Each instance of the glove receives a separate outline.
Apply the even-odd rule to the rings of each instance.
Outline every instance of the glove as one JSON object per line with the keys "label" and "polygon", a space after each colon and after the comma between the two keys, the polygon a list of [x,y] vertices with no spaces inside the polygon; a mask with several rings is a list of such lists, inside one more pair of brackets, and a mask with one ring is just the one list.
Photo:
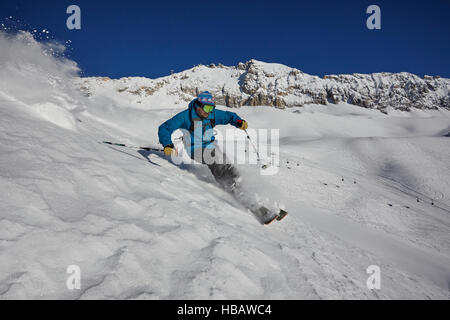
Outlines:
{"label": "glove", "polygon": [[238,127],[236,127],[242,130],[246,130],[248,127],[248,123],[244,120],[237,120]]}
{"label": "glove", "polygon": [[174,148],[174,146],[175,145],[171,144],[164,147],[164,154],[167,156],[171,156],[173,153],[175,156],[176,152]]}

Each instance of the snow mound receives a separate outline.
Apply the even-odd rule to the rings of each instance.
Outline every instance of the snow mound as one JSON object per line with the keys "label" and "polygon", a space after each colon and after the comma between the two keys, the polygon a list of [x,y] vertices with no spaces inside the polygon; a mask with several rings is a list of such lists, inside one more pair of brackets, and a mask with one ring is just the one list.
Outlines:
{"label": "snow mound", "polygon": [[67,129],[75,130],[76,123],[71,111],[83,105],[80,101],[81,96],[77,92],[74,81],[78,76],[78,68],[75,62],[64,58],[58,58],[65,49],[61,44],[50,42],[44,43],[36,41],[31,33],[20,31],[14,34],[10,34],[0,31],[0,95],[2,99],[10,101],[39,117]]}

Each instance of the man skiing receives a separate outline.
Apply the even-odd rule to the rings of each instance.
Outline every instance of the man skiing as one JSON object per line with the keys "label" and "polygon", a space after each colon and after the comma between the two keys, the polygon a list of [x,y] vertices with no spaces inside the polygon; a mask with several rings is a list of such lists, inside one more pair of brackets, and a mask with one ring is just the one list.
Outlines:
{"label": "man skiing", "polygon": [[215,108],[215,101],[211,93],[206,91],[199,94],[197,98],[193,100],[189,103],[188,109],[181,112],[165,122],[159,127],[158,134],[160,143],[164,146],[164,152],[167,156],[174,154],[174,146],[171,139],[171,134],[178,129],[183,129],[189,131],[190,139],[184,139],[187,144],[187,152],[191,158],[201,163],[211,164],[210,158],[205,159],[206,156],[211,154],[217,147],[214,142],[215,138],[213,132],[214,125],[223,125],[230,124],[245,131],[248,127],[247,121],[241,119],[237,114],[232,112],[219,110]]}
{"label": "man skiing", "polygon": [[227,191],[231,193],[243,204],[256,215],[260,222],[265,224],[269,223],[279,216],[278,214],[272,214],[265,208],[249,202],[243,198],[242,191],[238,190],[237,181],[239,177],[237,169],[229,163],[227,157],[216,144],[213,129],[215,125],[225,125],[230,124],[242,130],[248,129],[248,123],[233,112],[216,109],[214,97],[207,90],[199,94],[196,99],[192,100],[189,104],[188,109],[181,112],[165,122],[159,127],[158,134],[160,143],[164,146],[164,153],[168,156],[175,154],[174,145],[171,139],[172,133],[178,129],[185,129],[184,141],[188,155],[194,160],[208,166],[216,181]]}

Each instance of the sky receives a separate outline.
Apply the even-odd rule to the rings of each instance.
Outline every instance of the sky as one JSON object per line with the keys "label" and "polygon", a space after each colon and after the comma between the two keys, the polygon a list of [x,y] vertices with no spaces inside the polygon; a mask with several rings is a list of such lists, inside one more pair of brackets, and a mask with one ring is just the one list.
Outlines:
{"label": "sky", "polygon": [[[284,0],[172,1],[133,0],[123,1],[68,1],[64,0],[46,1],[19,1],[1,0],[0,5],[0,22],[9,24],[13,21],[17,29],[48,30],[50,39],[64,42],[70,40],[68,55],[79,64],[83,76],[107,76],[114,78],[129,76],[140,76],[155,78],[188,69],[198,64],[220,63],[230,66],[253,59],[284,64],[310,74],[322,76],[328,74],[388,72],[409,72],[422,76],[426,74],[450,77],[450,0],[404,1],[328,0],[288,1]],[[81,30],[69,30],[66,25],[68,5],[77,4],[81,10]],[[367,6],[377,4],[381,11],[381,30],[369,30],[365,24],[370,15],[366,13]]]}

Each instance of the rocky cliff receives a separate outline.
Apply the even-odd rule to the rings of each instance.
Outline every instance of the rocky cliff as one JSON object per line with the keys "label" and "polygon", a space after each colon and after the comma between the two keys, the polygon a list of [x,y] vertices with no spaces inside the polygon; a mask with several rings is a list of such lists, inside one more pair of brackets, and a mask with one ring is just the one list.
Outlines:
{"label": "rocky cliff", "polygon": [[387,107],[407,111],[412,108],[427,109],[445,108],[450,110],[450,79],[433,76],[426,76],[422,78],[407,72],[389,73],[327,75],[322,78],[304,73],[300,70],[279,64],[251,60],[232,67],[217,65],[199,65],[185,71],[156,79],[132,77],[118,79],[100,78],[83,78],[81,86],[86,95],[101,94],[119,94],[128,99],[130,103],[157,105],[162,104],[180,104],[190,101],[201,91],[208,90],[214,94],[218,104],[233,107],[239,107],[243,105],[266,105],[281,108],[300,106],[307,104],[335,104],[343,102],[367,108],[373,108],[384,112]]}

